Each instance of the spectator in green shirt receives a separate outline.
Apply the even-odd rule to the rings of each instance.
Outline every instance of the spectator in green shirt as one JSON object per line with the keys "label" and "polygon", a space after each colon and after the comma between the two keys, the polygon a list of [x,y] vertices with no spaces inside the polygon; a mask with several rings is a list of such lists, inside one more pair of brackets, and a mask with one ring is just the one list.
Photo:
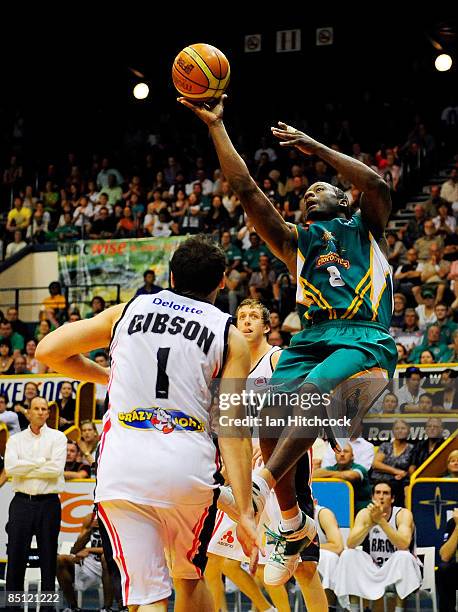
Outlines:
{"label": "spectator in green shirt", "polygon": [[447,344],[440,343],[441,327],[435,323],[427,328],[426,334],[426,339],[424,338],[423,343],[414,348],[408,360],[411,363],[420,363],[421,355],[423,351],[428,350],[431,352],[435,359],[436,363],[444,362],[446,356],[449,352]]}
{"label": "spectator in green shirt", "polygon": [[370,503],[371,499],[371,488],[367,470],[362,466],[354,462],[353,448],[348,442],[339,453],[335,450],[336,464],[325,468],[318,468],[313,471],[313,478],[336,478],[344,480],[351,483],[354,490],[355,514]]}
{"label": "spectator in green shirt", "polygon": [[440,343],[447,345],[453,345],[453,340],[452,336],[454,331],[458,329],[458,325],[449,319],[448,314],[448,306],[444,303],[440,302],[435,305],[435,312],[437,320],[437,324],[440,328]]}
{"label": "spectator in green shirt", "polygon": [[229,231],[224,231],[221,236],[221,245],[225,253],[226,259],[226,264],[230,270],[234,269],[239,267],[242,261],[242,251],[236,245],[232,244],[231,239],[231,235]]}
{"label": "spectator in green shirt", "polygon": [[271,255],[269,250],[263,245],[261,247],[259,236],[255,232],[251,232],[249,237],[251,246],[245,251],[243,263],[245,271],[250,274],[254,271],[259,271],[259,259],[260,255],[266,255],[270,260]]}
{"label": "spectator in green shirt", "polygon": [[14,357],[15,356],[20,354],[24,351],[25,343],[24,337],[18,333],[13,331],[11,322],[5,320],[0,323],[0,340],[6,339],[10,342]]}

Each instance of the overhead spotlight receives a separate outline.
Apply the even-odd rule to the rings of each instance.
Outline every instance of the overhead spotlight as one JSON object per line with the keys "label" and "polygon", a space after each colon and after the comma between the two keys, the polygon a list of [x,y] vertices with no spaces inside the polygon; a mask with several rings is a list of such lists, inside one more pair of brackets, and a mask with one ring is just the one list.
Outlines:
{"label": "overhead spotlight", "polygon": [[149,88],[147,84],[143,82],[139,82],[141,83],[136,84],[133,90],[133,94],[136,99],[141,100],[142,100],[147,98],[149,93]]}
{"label": "overhead spotlight", "polygon": [[448,71],[451,67],[453,62],[451,56],[447,54],[441,54],[435,58],[435,67],[438,71],[443,72]]}

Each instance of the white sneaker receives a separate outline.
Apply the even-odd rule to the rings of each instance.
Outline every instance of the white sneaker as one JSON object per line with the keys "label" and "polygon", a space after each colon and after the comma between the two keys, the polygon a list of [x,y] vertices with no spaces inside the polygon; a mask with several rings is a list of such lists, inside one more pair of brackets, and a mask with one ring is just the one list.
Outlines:
{"label": "white sneaker", "polygon": [[300,552],[313,542],[316,536],[317,531],[315,521],[302,512],[302,524],[300,528],[294,531],[282,532],[280,528],[278,533],[266,528],[266,533],[268,537],[268,543],[274,543],[275,546],[266,563],[264,570],[264,583],[274,586],[284,585],[294,574],[301,560]]}

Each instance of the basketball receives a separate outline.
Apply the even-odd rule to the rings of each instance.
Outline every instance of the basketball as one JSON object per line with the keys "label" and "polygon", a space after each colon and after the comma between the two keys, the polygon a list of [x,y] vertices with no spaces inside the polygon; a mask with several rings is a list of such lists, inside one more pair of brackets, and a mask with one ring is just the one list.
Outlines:
{"label": "basketball", "polygon": [[179,52],[173,63],[172,72],[173,83],[180,95],[192,101],[201,102],[220,97],[226,91],[230,77],[230,65],[224,54],[214,46],[203,43],[198,43],[187,46]]}

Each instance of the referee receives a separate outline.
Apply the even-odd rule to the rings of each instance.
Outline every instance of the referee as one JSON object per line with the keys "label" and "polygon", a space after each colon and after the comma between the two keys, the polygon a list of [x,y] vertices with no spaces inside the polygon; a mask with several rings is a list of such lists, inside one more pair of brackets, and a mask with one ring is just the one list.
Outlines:
{"label": "referee", "polygon": [[8,530],[8,561],[6,583],[6,591],[23,591],[26,566],[32,537],[36,536],[39,553],[42,591],[55,592],[55,584],[57,553],[57,545],[61,519],[61,507],[58,493],[64,490],[64,468],[67,451],[67,439],[63,433],[47,427],[46,422],[49,415],[48,403],[43,397],[33,398],[27,411],[27,416],[30,424],[27,429],[9,438],[6,446],[5,459],[6,474],[12,477],[12,484],[15,495],[9,507]]}

